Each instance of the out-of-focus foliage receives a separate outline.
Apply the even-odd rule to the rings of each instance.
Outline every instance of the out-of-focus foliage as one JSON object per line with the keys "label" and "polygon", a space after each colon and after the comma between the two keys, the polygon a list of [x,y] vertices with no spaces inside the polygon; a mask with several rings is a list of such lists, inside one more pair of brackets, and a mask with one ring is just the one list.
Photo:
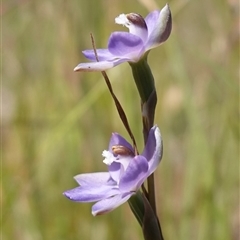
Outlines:
{"label": "out-of-focus foliage", "polygon": [[[91,215],[91,204],[80,204],[71,202],[62,196],[62,192],[77,185],[72,178],[76,174],[85,172],[104,171],[106,167],[102,163],[101,151],[107,148],[111,132],[116,131],[128,138],[100,73],[74,73],[73,69],[79,62],[86,61],[80,51],[92,47],[89,34],[93,32],[98,49],[106,47],[108,37],[112,31],[128,31],[114,23],[114,18],[121,13],[138,12],[144,16],[155,8],[162,8],[166,2],[153,0],[93,1],[76,0],[66,1],[9,0],[2,2],[2,148],[3,169],[2,174],[3,193],[2,204],[3,208],[2,235],[3,239],[40,240],[77,240],[84,239],[113,240],[135,240],[142,239],[141,230],[127,204],[104,216],[95,217]],[[173,31],[168,41],[150,53],[149,62],[155,78],[158,95],[156,121],[162,132],[164,143],[164,154],[163,159],[156,173],[156,184],[158,211],[165,239],[192,240],[222,240],[239,238],[239,136],[238,83],[239,49],[238,0],[189,1],[185,0],[173,0],[169,2],[173,17]],[[126,112],[140,149],[144,146],[142,142],[139,98],[127,63],[107,71],[114,89]]]}

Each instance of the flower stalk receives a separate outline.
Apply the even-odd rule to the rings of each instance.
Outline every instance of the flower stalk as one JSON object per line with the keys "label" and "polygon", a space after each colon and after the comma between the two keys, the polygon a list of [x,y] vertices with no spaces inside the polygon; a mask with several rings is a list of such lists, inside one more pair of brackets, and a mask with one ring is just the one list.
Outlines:
{"label": "flower stalk", "polygon": [[[149,131],[153,125],[154,121],[155,109],[157,102],[157,97],[155,88],[154,79],[150,68],[147,62],[147,53],[139,62],[135,63],[130,63],[130,64],[135,82],[141,99],[141,107],[142,115],[143,131],[144,141],[146,145],[146,143]],[[148,179],[148,196],[147,196],[154,213],[156,214],[155,192],[154,179],[154,172]]]}
{"label": "flower stalk", "polygon": [[136,63],[130,63],[130,64],[132,71],[133,77],[134,79],[142,102],[147,102],[153,90],[155,89],[154,78],[153,76],[150,68],[147,61],[147,57],[149,52],[147,52],[141,60]]}
{"label": "flower stalk", "polygon": [[[157,215],[155,197],[154,177],[153,173],[162,159],[163,149],[161,134],[159,128],[154,123],[155,110],[157,102],[157,97],[153,75],[147,61],[148,53],[154,48],[159,46],[168,39],[171,32],[172,25],[171,12],[167,3],[161,10],[156,10],[150,13],[144,18],[138,13],[121,14],[114,20],[118,24],[122,24],[128,28],[130,32],[114,32],[110,35],[107,48],[103,49],[96,49],[92,35],[91,36],[93,49],[84,50],[83,54],[90,62],[78,64],[73,71],[83,71],[87,72],[100,71],[104,78],[115,104],[120,117],[126,129],[132,140],[133,144],[128,143],[122,136],[114,132],[110,140],[108,150],[103,151],[104,162],[108,167],[108,171],[96,173],[80,174],[75,177],[80,186],[64,192],[65,196],[74,201],[81,202],[96,202],[91,209],[94,216],[109,212],[128,200],[131,209],[141,226],[145,240],[163,240],[161,228]],[[139,93],[141,101],[141,107],[143,130],[143,135],[145,146],[142,155],[138,153],[136,142],[131,130],[125,113],[121,105],[113,91],[111,84],[105,71],[125,62],[128,62],[131,66],[133,77]],[[146,179],[148,184],[147,191],[143,184]]]}

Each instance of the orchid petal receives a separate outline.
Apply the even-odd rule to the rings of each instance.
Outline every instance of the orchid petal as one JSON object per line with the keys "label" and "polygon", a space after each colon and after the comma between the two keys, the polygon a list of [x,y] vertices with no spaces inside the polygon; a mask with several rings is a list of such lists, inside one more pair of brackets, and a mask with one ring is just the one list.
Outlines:
{"label": "orchid petal", "polygon": [[144,150],[142,154],[148,161],[149,166],[148,175],[149,175],[156,170],[157,167],[160,162],[162,157],[163,145],[160,131],[158,127],[157,126],[153,126],[149,132],[148,139]]}
{"label": "orchid petal", "polygon": [[120,194],[119,189],[115,188],[111,187],[113,186],[104,185],[100,186],[101,185],[95,186],[97,185],[93,186],[89,185],[87,186],[83,186],[77,187],[73,189],[66,191],[63,193],[66,197],[73,201],[84,202],[93,202],[101,200],[115,195]]}
{"label": "orchid petal", "polygon": [[[96,49],[97,56],[99,61],[101,61],[110,60],[116,58],[115,56],[110,53],[108,49]],[[82,52],[86,58],[92,61],[97,61],[96,56],[94,50],[89,49],[87,50],[82,51]]]}
{"label": "orchid petal", "polygon": [[147,177],[148,169],[148,162],[146,158],[142,156],[139,155],[139,156],[134,157],[131,162],[130,162],[128,167],[122,176],[119,183],[119,187],[120,191],[124,192],[135,191],[139,188],[146,178]]}
{"label": "orchid petal", "polygon": [[120,59],[119,59],[112,61],[107,61],[95,62],[85,63],[81,63],[74,68],[74,71],[93,72],[98,71],[104,71],[108,69],[112,68],[124,62],[126,62],[130,59],[124,58]]}
{"label": "orchid petal", "polygon": [[146,16],[145,21],[146,22],[148,29],[148,36],[152,34],[152,33],[155,29],[157,27],[156,24],[159,17],[160,11],[156,10],[151,12]]}
{"label": "orchid petal", "polygon": [[131,192],[131,193],[120,194],[110,198],[104,199],[100,201],[93,205],[92,209],[92,213],[94,216],[104,214],[111,211],[119,206],[128,200],[134,193]]}
{"label": "orchid petal", "polygon": [[128,60],[134,62],[135,62],[139,60],[139,55],[144,45],[142,39],[139,37],[130,33],[124,32],[115,32],[113,33],[112,33],[109,39],[109,43],[108,46],[109,52],[116,56],[117,57],[122,58],[122,57],[130,59]]}
{"label": "orchid petal", "polygon": [[113,185],[109,172],[98,172],[94,173],[89,173],[76,175],[74,178],[77,181],[79,185],[84,186],[92,185],[96,185],[96,186],[105,184],[109,185]]}
{"label": "orchid petal", "polygon": [[146,51],[158,46],[162,43],[167,40],[171,32],[172,25],[171,12],[169,7],[167,3],[164,8],[160,11],[158,16],[156,11],[153,12],[149,14],[145,20],[147,23],[148,28],[149,26],[149,31],[148,40],[146,46]]}

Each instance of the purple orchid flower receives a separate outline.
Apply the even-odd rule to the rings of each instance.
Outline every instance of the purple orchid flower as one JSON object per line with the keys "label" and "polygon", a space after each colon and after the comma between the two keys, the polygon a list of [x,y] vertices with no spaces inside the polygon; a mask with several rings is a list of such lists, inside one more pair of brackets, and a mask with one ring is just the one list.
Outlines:
{"label": "purple orchid flower", "polygon": [[162,43],[167,40],[171,32],[172,25],[171,14],[168,4],[167,3],[162,10],[158,11],[156,10],[148,14],[148,16],[144,19],[141,15],[134,13],[126,14],[122,14],[115,18],[115,22],[118,24],[121,24],[129,28],[129,32],[113,32],[109,39],[108,45],[108,49],[97,49],[98,62],[95,55],[94,50],[87,50],[83,51],[84,56],[93,62],[87,63],[81,63],[73,69],[76,71],[103,71],[109,69],[118,65],[124,62],[138,62],[149,50],[158,46]]}
{"label": "purple orchid flower", "polygon": [[92,213],[94,216],[103,214],[111,211],[128,200],[131,196],[137,192],[147,177],[155,171],[162,157],[162,140],[159,128],[155,126],[151,128],[145,148],[141,155],[135,155],[133,147],[123,137],[116,133],[113,133],[110,141],[108,150],[103,151],[104,163],[108,165],[108,172],[102,172],[81,174],[74,177],[80,186],[62,193],[69,199],[78,202],[96,202],[92,208]]}

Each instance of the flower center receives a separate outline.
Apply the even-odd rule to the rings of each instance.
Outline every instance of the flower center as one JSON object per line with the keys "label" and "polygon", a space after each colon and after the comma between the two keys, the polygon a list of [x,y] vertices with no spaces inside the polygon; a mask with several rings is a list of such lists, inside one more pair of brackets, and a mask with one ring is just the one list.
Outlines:
{"label": "flower center", "polygon": [[131,151],[132,150],[124,146],[120,145],[113,145],[112,148],[112,152],[117,155],[126,156],[132,156],[136,155]]}
{"label": "flower center", "polygon": [[103,161],[105,164],[110,166],[115,160],[115,159],[114,155],[110,152],[106,150],[104,150],[102,154],[102,155],[105,159]]}
{"label": "flower center", "polygon": [[129,21],[130,22],[136,26],[140,28],[147,29],[147,27],[146,23],[144,19],[140,14],[134,13],[129,13],[131,14],[127,14],[126,17]]}
{"label": "flower center", "polygon": [[121,14],[116,18],[115,19],[115,23],[124,25],[125,26],[128,28],[130,33],[135,35],[141,38],[144,43],[147,39],[148,35],[148,29],[146,23],[144,19],[140,14],[134,13],[130,13],[128,14]]}

